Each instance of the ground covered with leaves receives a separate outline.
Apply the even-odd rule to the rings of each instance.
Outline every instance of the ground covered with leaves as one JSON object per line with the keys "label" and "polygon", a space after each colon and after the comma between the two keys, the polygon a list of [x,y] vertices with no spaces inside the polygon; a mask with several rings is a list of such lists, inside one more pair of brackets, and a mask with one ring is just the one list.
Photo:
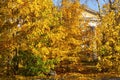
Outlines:
{"label": "ground covered with leaves", "polygon": [[17,75],[13,77],[7,77],[9,76],[3,77],[0,78],[0,79],[5,80],[9,80],[7,79],[12,80],[14,79],[15,80],[15,79],[18,80],[120,80],[120,74],[114,73],[102,73],[92,74],[94,73],[88,74],[74,73],[66,73],[64,74],[65,73],[54,76],[49,76],[45,77],[47,76],[41,77],[41,76],[27,77]]}

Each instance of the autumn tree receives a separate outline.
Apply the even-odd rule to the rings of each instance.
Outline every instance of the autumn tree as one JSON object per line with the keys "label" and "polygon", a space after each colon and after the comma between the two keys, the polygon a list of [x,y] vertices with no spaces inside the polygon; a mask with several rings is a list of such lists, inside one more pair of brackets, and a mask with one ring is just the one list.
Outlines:
{"label": "autumn tree", "polygon": [[[50,52],[49,49],[50,45],[50,40],[49,36],[48,36],[51,30],[58,25],[59,25],[59,21],[60,13],[58,13],[51,0],[35,0],[31,1],[27,0],[28,1],[17,0],[15,1],[11,0],[9,1],[0,1],[0,38],[1,50],[0,55],[1,67],[4,66],[4,68],[2,69],[4,72],[8,72],[10,74],[9,72],[11,72],[15,74],[20,74],[19,68],[23,68],[26,72],[26,75],[38,75],[47,72],[52,68],[55,61],[54,59],[49,59]],[[7,66],[7,70],[6,68]]]}
{"label": "autumn tree", "polygon": [[66,71],[75,70],[77,71],[79,69],[75,69],[74,69],[76,65],[76,68],[77,68],[77,67],[80,62],[79,63],[80,57],[81,47],[82,41],[81,36],[82,36],[80,28],[80,23],[81,23],[80,21],[82,9],[80,4],[79,0],[62,0],[61,7],[60,5],[60,10],[62,13],[62,22],[63,20],[62,26],[58,29],[62,31],[62,35],[60,34],[61,32],[59,32],[59,35],[61,35],[60,39],[55,42],[53,46],[58,47],[61,52],[59,53],[62,53],[61,58],[61,63],[57,65],[59,65],[59,69],[60,68],[64,67],[65,68],[64,70]]}
{"label": "autumn tree", "polygon": [[103,16],[101,21],[102,21],[100,25],[97,29],[98,37],[98,52],[100,56],[99,60],[100,58],[100,60],[97,66],[98,66],[100,70],[105,71],[110,71],[119,72],[120,68],[119,64],[120,64],[119,60],[120,52],[120,35],[119,37],[120,33],[119,35],[120,31],[120,25],[119,21],[120,15],[119,16],[120,12],[118,5],[119,6],[117,3],[119,3],[119,0],[114,0],[114,2],[111,2],[111,0],[109,0],[110,2],[108,4],[104,5],[104,12],[105,10],[104,16]]}

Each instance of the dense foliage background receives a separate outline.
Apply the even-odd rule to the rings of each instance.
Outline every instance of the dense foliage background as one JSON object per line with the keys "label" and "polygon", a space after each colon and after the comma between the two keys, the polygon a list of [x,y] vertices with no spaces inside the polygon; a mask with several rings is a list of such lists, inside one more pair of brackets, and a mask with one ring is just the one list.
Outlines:
{"label": "dense foliage background", "polygon": [[53,1],[51,0],[15,0],[17,1],[9,0],[2,0],[4,1],[0,1],[0,75],[6,75],[10,76],[15,75],[34,76],[38,76],[49,75],[49,74],[51,70],[56,72],[57,74],[61,73],[70,72],[79,72],[81,73],[87,71],[88,67],[85,66],[87,65],[94,66],[94,68],[89,68],[92,72],[96,71],[97,72],[112,72],[119,73],[120,71],[120,5],[120,1],[118,0],[114,0],[111,4],[110,2],[104,5],[100,15],[100,13],[99,12],[100,23],[99,25],[95,27],[93,32],[93,30],[89,25],[88,27],[88,22],[84,22],[84,18],[82,16],[82,12],[84,11],[84,7],[80,4],[79,0],[62,0],[61,5],[62,6],[54,6]]}

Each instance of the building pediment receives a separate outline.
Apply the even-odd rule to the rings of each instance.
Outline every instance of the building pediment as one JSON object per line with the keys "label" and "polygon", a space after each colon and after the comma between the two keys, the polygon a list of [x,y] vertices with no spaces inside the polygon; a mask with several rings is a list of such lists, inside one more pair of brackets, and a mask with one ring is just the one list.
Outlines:
{"label": "building pediment", "polygon": [[[82,16],[84,21],[87,21],[88,23],[88,25],[96,27],[94,26],[97,26],[100,20],[98,14],[98,12],[91,9],[85,6],[83,8]],[[88,21],[89,21],[90,22],[88,22]]]}

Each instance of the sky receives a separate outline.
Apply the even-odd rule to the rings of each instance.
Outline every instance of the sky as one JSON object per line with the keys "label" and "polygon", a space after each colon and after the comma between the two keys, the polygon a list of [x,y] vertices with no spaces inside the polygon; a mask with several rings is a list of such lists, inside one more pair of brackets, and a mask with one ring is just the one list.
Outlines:
{"label": "sky", "polygon": [[[98,11],[98,6],[96,0],[80,0],[80,3],[83,4],[87,5],[88,7],[96,11]],[[106,3],[104,2],[107,0],[99,0],[101,8],[102,8],[102,5]],[[55,4],[58,4],[60,0],[53,0]]]}
{"label": "sky", "polygon": [[[88,7],[96,11],[98,11],[98,5],[96,1],[97,0],[81,0],[81,2],[79,3],[87,5]],[[99,0],[101,8],[102,8],[102,5],[106,3],[105,2],[104,0]]]}

